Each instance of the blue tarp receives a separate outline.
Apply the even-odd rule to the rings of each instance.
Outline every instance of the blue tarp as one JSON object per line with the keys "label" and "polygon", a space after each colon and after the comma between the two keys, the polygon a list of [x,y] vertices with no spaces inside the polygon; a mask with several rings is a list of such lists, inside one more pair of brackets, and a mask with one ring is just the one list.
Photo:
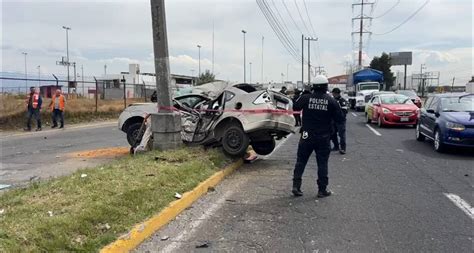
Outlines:
{"label": "blue tarp", "polygon": [[384,79],[383,76],[383,72],[373,69],[369,68],[365,68],[367,69],[364,69],[354,73],[353,76],[353,83],[355,84],[360,82],[371,81],[375,81],[381,83],[383,83]]}

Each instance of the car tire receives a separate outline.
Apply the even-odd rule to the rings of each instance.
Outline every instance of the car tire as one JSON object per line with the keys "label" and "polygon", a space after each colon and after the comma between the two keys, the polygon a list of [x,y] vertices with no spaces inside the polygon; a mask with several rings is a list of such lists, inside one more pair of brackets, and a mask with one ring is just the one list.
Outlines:
{"label": "car tire", "polygon": [[140,140],[136,140],[138,135],[140,134],[140,130],[142,123],[136,122],[138,123],[134,123],[129,126],[126,133],[127,135],[127,140],[130,146],[135,147],[140,143],[141,139],[140,137]]}
{"label": "car tire", "polygon": [[437,129],[436,128],[434,135],[433,146],[435,150],[435,151],[439,152],[443,152],[445,149],[445,144],[443,144],[441,140],[442,138],[440,131]]}
{"label": "car tire", "polygon": [[384,124],[383,123],[382,116],[379,116],[377,120],[377,124],[379,128],[383,128]]}
{"label": "car tire", "polygon": [[235,125],[229,125],[224,131],[221,142],[224,152],[230,156],[237,157],[242,157],[247,151],[249,144],[249,138],[242,128],[242,127]]}
{"label": "car tire", "polygon": [[371,119],[369,117],[368,113],[366,113],[366,123],[369,124],[371,123]]}
{"label": "car tire", "polygon": [[276,144],[275,139],[270,139],[272,140],[264,141],[252,142],[252,147],[255,152],[260,155],[268,155],[272,153],[275,148]]}
{"label": "car tire", "polygon": [[421,142],[425,140],[425,136],[421,133],[420,129],[420,125],[418,123],[416,126],[415,124],[416,130],[415,129],[416,135],[416,140]]}

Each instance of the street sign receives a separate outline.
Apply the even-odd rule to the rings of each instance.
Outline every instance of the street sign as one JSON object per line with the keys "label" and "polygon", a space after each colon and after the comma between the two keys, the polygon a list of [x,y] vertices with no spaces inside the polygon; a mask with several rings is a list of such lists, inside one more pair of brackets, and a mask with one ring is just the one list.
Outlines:
{"label": "street sign", "polygon": [[390,61],[391,65],[395,66],[396,65],[411,65],[412,63],[412,52],[393,52],[389,54],[390,56]]}

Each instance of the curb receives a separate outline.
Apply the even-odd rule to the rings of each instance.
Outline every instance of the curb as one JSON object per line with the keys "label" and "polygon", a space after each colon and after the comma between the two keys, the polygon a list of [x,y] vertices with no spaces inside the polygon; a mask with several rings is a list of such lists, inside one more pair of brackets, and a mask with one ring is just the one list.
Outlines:
{"label": "curb", "polygon": [[139,224],[135,225],[131,231],[125,235],[120,237],[115,241],[106,246],[99,251],[102,253],[128,252],[134,249],[163,226],[167,224],[202,196],[206,194],[209,188],[217,185],[227,176],[232,173],[243,164],[243,160],[239,158],[239,160],[225,167],[224,169],[217,172],[190,191],[183,194],[181,199],[172,202],[159,213],[147,220]]}

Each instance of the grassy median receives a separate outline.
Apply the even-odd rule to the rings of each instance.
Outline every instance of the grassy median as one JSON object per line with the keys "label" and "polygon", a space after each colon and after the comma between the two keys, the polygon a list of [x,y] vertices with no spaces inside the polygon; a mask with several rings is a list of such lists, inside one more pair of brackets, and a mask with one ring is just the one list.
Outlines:
{"label": "grassy median", "polygon": [[74,251],[95,252],[131,229],[133,225],[143,221],[158,212],[175,199],[175,192],[183,193],[192,189],[230,161],[218,150],[205,150],[201,148],[183,148],[178,150],[161,152],[155,151],[134,157],[125,157],[105,166],[81,170],[71,175],[46,182],[36,183],[26,188],[11,190],[0,196],[0,252],[55,252]]}

